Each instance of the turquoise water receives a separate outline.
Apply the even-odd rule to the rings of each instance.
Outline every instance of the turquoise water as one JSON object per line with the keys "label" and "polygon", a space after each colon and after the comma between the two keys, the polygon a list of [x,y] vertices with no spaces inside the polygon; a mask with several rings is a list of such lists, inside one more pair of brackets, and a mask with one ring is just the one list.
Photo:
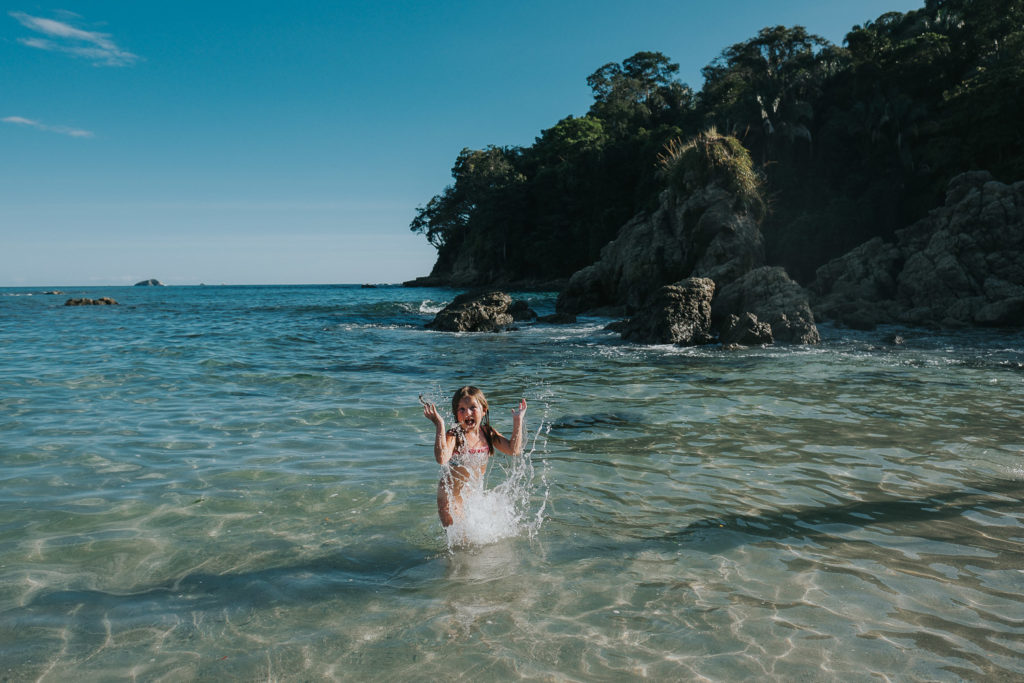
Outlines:
{"label": "turquoise water", "polygon": [[[442,289],[331,287],[68,288],[62,297],[20,288],[0,291],[0,680],[352,680],[523,679],[560,680],[984,680],[1024,678],[1024,334],[993,331],[942,333],[903,330],[905,345],[884,344],[888,330],[862,334],[824,327],[822,346],[734,350],[628,346],[601,328],[609,321],[588,317],[571,326],[529,325],[509,334],[454,335],[421,328],[454,292]],[[487,391],[495,427],[507,433],[518,397],[528,398],[529,458],[496,458],[487,479],[494,497],[479,512],[472,542],[451,549],[436,517],[432,430],[416,398],[421,393],[444,405],[453,389],[470,382]],[[62,307],[65,298],[113,296],[118,307]],[[553,311],[553,294],[523,294],[542,315]]]}

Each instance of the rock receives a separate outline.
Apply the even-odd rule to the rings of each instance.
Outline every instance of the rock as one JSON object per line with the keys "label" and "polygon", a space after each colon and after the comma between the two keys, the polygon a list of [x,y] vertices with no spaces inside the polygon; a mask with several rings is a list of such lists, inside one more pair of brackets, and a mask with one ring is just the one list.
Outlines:
{"label": "rock", "polygon": [[448,280],[442,277],[430,276],[421,276],[411,280],[402,282],[402,287],[444,287],[449,285]]}
{"label": "rock", "polygon": [[549,315],[537,317],[537,322],[552,324],[573,324],[577,322],[577,317],[575,314],[563,313],[555,313]]}
{"label": "rock", "polygon": [[786,274],[783,268],[766,266],[751,271],[721,289],[714,300],[714,319],[720,328],[728,321],[730,314],[742,318],[745,313],[751,313],[757,320],[765,322],[770,326],[773,338],[777,341],[801,344],[815,344],[821,341],[809,303],[807,292]]}
{"label": "rock", "polygon": [[1024,297],[1011,297],[981,306],[974,315],[974,322],[979,325],[1005,327],[1017,327],[1024,326]]}
{"label": "rock", "polygon": [[98,299],[82,298],[75,298],[66,300],[64,306],[100,305],[118,305],[118,302],[109,297],[102,297]]}
{"label": "rock", "polygon": [[769,344],[774,342],[771,327],[768,323],[758,321],[757,317],[751,313],[746,312],[740,316],[731,313],[721,327],[719,339],[723,346],[730,348],[738,346],[751,346]]}
{"label": "rock", "polygon": [[714,340],[711,331],[711,305],[715,290],[715,284],[710,278],[690,278],[674,284],[662,286],[647,300],[642,308],[629,320],[622,332],[622,339],[638,343],[671,344],[690,346],[706,344]]}
{"label": "rock", "polygon": [[690,277],[707,277],[719,285],[731,281],[753,268],[764,264],[764,245],[757,218],[751,211],[737,207],[736,196],[719,185],[713,183],[684,197],[673,190],[664,191],[654,213],[637,215],[621,228],[618,237],[603,247],[599,261],[575,273],[559,296],[556,305],[558,311],[577,313],[609,306],[625,306],[628,311],[637,311],[658,287]]}
{"label": "rock", "polygon": [[136,286],[165,286],[159,280],[155,279],[144,280],[139,282],[134,285]]}
{"label": "rock", "polygon": [[509,309],[512,302],[510,295],[497,291],[488,292],[470,292],[459,295],[451,303],[438,313],[426,327],[433,330],[457,332],[492,332],[507,329],[514,321]]}
{"label": "rock", "polygon": [[530,307],[526,301],[522,300],[516,300],[509,306],[508,311],[516,322],[534,320],[538,317],[536,312]]}
{"label": "rock", "polygon": [[[588,312],[621,305],[628,315],[645,307],[647,300],[667,284],[695,278],[712,281],[712,291],[717,291],[712,331],[724,329],[752,343],[770,343],[771,339],[811,344],[820,340],[805,292],[780,269],[766,268],[763,239],[759,226],[762,213],[758,202],[750,200],[753,189],[729,180],[731,176],[711,173],[703,184],[686,175],[683,184],[674,184],[662,193],[657,208],[651,213],[639,214],[622,227],[617,238],[603,247],[599,261],[574,273],[555,304],[559,312]],[[645,338],[663,340],[677,335],[666,330],[676,324],[667,318],[659,323],[643,322],[652,311],[646,311],[629,330],[633,341]],[[731,154],[746,155],[738,143],[729,146]],[[706,343],[698,332],[691,342],[672,343]],[[721,140],[712,136],[707,140],[720,145]],[[745,294],[743,287],[755,288]],[[760,324],[768,323],[770,332]]]}
{"label": "rock", "polygon": [[897,247],[879,238],[874,238],[818,269],[814,287],[819,291],[829,291],[834,294],[826,299],[815,301],[814,310],[823,317],[836,320],[849,327],[856,329],[873,329],[878,324],[886,320],[890,312],[883,304],[895,287],[904,258]]}
{"label": "rock", "polygon": [[41,292],[41,294],[46,295],[62,295],[66,293],[60,290],[47,290],[49,291],[45,291]]}
{"label": "rock", "polygon": [[944,206],[932,210],[926,217],[898,232],[893,243],[876,238],[819,268],[811,288],[814,295],[814,311],[824,318],[854,327],[886,323],[902,323],[933,327],[961,327],[965,325],[1017,326],[1024,324],[1024,181],[1009,185],[994,181],[988,172],[976,171],[958,175],[949,182]]}

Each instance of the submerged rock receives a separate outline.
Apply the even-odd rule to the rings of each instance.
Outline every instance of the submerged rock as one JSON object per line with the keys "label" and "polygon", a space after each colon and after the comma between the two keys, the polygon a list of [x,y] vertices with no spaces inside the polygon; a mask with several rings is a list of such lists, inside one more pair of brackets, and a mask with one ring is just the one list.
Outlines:
{"label": "submerged rock", "polygon": [[435,316],[434,320],[426,325],[427,329],[456,332],[490,332],[506,330],[514,321],[513,315],[508,311],[513,301],[508,294],[496,291],[488,292],[470,292],[459,295]]}

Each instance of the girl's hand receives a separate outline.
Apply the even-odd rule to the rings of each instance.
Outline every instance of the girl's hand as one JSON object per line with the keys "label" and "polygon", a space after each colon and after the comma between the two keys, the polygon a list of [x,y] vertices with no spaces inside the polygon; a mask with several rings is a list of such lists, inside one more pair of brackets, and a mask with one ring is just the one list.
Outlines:
{"label": "girl's hand", "polygon": [[525,399],[526,398],[522,398],[519,405],[518,409],[513,409],[512,412],[514,421],[520,420],[525,416],[527,409],[527,403]]}
{"label": "girl's hand", "polygon": [[424,408],[423,415],[436,425],[443,428],[443,419],[437,411],[436,406],[432,403],[427,402],[420,400],[423,402]]}

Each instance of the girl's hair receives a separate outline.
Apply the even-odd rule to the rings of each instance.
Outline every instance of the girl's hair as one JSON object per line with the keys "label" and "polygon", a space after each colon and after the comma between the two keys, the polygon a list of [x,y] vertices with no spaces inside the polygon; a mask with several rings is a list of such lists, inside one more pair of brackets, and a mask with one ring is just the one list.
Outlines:
{"label": "girl's hair", "polygon": [[[480,427],[487,443],[489,452],[493,454],[494,449],[492,441],[492,430],[489,423],[489,408],[488,403],[484,394],[481,390],[474,386],[463,386],[454,393],[452,400],[452,409],[453,415],[458,422],[458,407],[461,401],[466,398],[471,398],[477,401],[483,411],[483,417]],[[459,450],[464,449],[465,441],[461,428],[456,431],[456,448]]]}

